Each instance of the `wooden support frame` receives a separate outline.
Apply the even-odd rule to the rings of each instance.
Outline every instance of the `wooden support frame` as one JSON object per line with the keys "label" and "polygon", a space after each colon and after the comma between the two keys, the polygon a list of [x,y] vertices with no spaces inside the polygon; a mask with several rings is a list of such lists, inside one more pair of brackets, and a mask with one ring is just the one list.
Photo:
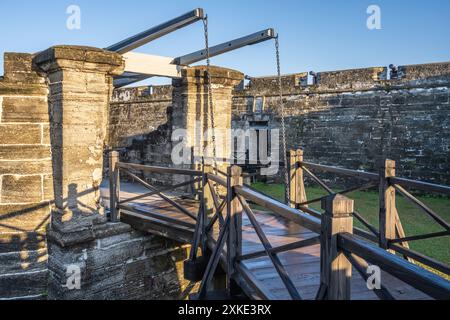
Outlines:
{"label": "wooden support frame", "polygon": [[330,300],[350,300],[351,296],[351,288],[352,266],[340,247],[338,246],[337,239],[338,234],[342,232],[347,232],[351,234],[353,231],[353,221],[352,214],[354,210],[354,201],[347,198],[341,195],[332,195],[322,200],[322,207],[325,211],[322,217],[321,226],[321,286],[318,296]]}

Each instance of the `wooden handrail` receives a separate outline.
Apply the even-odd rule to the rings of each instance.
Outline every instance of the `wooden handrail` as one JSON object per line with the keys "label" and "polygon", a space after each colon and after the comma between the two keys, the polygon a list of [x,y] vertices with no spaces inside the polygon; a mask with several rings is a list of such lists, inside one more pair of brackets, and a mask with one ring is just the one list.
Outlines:
{"label": "wooden handrail", "polygon": [[244,186],[234,187],[236,193],[249,200],[263,207],[272,211],[288,220],[290,220],[316,233],[320,233],[321,228],[321,224],[320,220],[310,215],[301,212],[282,203],[272,199],[257,192],[247,187]]}
{"label": "wooden handrail", "polygon": [[430,183],[403,178],[397,177],[390,177],[389,180],[391,184],[397,184],[405,187],[409,187],[418,190],[433,192],[444,194],[450,196],[450,186],[446,186]]}
{"label": "wooden handrail", "polygon": [[369,180],[378,181],[379,177],[379,175],[378,174],[361,171],[331,166],[316,164],[308,162],[302,161],[303,162],[299,162],[302,166],[314,169],[325,172],[329,172],[346,175],[349,176],[357,177],[362,179]]}
{"label": "wooden handrail", "polygon": [[439,276],[386,251],[379,247],[354,235],[347,233],[340,233],[338,236],[338,244],[341,249],[350,253],[353,253],[370,263],[378,266],[383,270],[415,288],[436,299],[443,299],[445,300],[450,298],[450,282]]}
{"label": "wooden handrail", "polygon": [[202,176],[202,171],[187,169],[173,168],[154,166],[143,165],[128,163],[119,162],[118,165],[121,168],[125,169],[140,170],[138,171],[166,174],[174,174],[192,176]]}

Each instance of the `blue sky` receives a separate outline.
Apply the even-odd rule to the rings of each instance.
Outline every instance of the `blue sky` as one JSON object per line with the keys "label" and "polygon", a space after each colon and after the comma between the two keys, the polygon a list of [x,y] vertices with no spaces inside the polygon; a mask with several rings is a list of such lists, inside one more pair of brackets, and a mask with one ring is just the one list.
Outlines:
{"label": "blue sky", "polygon": [[[399,65],[445,61],[450,61],[450,1],[444,0],[415,1],[411,0],[326,0],[316,1],[294,0],[207,0],[167,0],[163,1],[145,0],[39,0],[0,0],[0,51],[35,52],[56,44],[75,44],[105,47],[134,34],[198,7],[203,7],[210,17],[210,41],[212,45],[273,26],[280,34],[282,65],[282,73],[289,73],[314,70],[321,71],[374,66],[386,66],[392,63]],[[249,75],[257,76],[274,74],[276,70],[273,42],[267,42],[238,50],[213,59],[213,64],[240,70]],[[166,56],[176,56],[200,49],[204,46],[202,23],[197,23],[145,46],[137,51]],[[370,30],[366,27],[367,7],[376,3],[381,9],[382,30]],[[66,9],[73,3],[81,8],[81,30],[67,30],[66,25]],[[2,53],[0,73],[3,74],[3,57]]]}

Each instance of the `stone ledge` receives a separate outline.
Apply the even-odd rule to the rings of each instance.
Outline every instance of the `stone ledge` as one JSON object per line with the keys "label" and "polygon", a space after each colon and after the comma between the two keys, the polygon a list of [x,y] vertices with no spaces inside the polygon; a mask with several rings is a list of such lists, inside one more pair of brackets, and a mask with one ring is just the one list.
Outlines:
{"label": "stone ledge", "polygon": [[51,241],[61,247],[68,247],[81,244],[83,243],[105,238],[115,235],[118,235],[124,233],[129,232],[133,229],[130,226],[122,223],[105,223],[103,224],[95,225],[90,228],[87,228],[83,230],[75,230],[72,232],[60,232],[52,230],[48,231],[47,236],[48,241]]}
{"label": "stone ledge", "polygon": [[[85,67],[88,70],[96,71],[96,66],[101,65],[108,65],[109,69],[103,70],[112,75],[116,75],[123,73],[124,65],[124,60],[120,54],[92,47],[82,46],[72,46],[61,45],[57,46],[54,46],[37,54],[34,59],[34,63],[46,71],[58,69],[58,60],[62,61],[66,60],[85,63],[90,63],[94,65],[90,66],[86,64],[81,65],[81,68]],[[74,69],[79,69],[80,65],[76,63],[73,65]],[[70,64],[63,64],[64,67],[70,68]],[[56,62],[57,65],[52,65]]]}

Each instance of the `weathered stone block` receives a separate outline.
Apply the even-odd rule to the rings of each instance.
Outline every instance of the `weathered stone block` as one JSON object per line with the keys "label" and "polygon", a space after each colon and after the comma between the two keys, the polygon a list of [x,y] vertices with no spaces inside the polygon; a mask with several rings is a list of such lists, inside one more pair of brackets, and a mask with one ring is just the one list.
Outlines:
{"label": "weathered stone block", "polygon": [[3,298],[15,299],[16,300],[33,298],[34,299],[42,299],[46,294],[47,270],[40,270],[38,271],[13,273],[15,274],[0,275],[0,296]]}
{"label": "weathered stone block", "polygon": [[44,160],[22,161],[14,161],[0,161],[0,173],[8,175],[27,175],[48,174],[52,174],[52,164],[51,160]]}
{"label": "weathered stone block", "polygon": [[36,159],[40,160],[47,159],[51,159],[51,154],[49,146],[35,145],[8,145],[0,147],[0,160],[29,160]]}
{"label": "weathered stone block", "polygon": [[44,97],[3,97],[3,103],[2,122],[25,122],[38,123],[49,122],[48,104]]}
{"label": "weathered stone block", "polygon": [[47,269],[47,249],[45,248],[37,250],[28,250],[25,248],[19,251],[4,253],[0,253],[0,275],[5,274],[9,274],[21,272],[28,272],[41,271]]}
{"label": "weathered stone block", "polygon": [[1,189],[2,192],[1,197],[1,203],[34,203],[42,201],[42,177],[39,175],[30,176],[8,175],[3,175],[1,180],[2,184]]}
{"label": "weathered stone block", "polygon": [[0,144],[41,144],[41,126],[36,124],[0,124]]}

